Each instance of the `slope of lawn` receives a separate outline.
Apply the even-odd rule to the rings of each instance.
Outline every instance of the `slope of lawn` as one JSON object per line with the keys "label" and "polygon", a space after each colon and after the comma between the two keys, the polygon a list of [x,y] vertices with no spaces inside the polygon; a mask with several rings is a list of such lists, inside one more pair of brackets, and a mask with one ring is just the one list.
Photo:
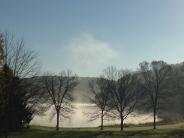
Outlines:
{"label": "slope of lawn", "polygon": [[16,133],[12,133],[10,137],[9,135],[9,138],[184,138],[184,123],[179,123],[177,124],[168,125],[158,126],[159,127],[155,130],[153,130],[151,126],[149,127],[133,127],[125,128],[125,131],[123,132],[119,131],[119,129],[117,128],[112,128],[108,127],[103,131],[99,131],[99,128],[86,128],[62,129],[58,132],[55,132],[54,128],[45,127],[33,126],[29,129],[25,130],[21,132]]}

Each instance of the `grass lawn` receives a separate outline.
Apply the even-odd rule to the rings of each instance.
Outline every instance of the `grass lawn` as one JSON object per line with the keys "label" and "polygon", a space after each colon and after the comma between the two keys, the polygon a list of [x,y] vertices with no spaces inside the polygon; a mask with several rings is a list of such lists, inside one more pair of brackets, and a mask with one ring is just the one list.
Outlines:
{"label": "grass lawn", "polygon": [[58,133],[57,131],[56,133],[54,128],[45,127],[33,126],[29,129],[25,130],[21,132],[16,133],[12,133],[10,137],[9,135],[9,138],[184,138],[184,123],[179,123],[177,124],[167,125],[157,126],[159,127],[155,130],[152,129],[152,127],[131,127],[125,128],[125,131],[123,132],[119,131],[119,129],[118,128],[114,128],[106,127],[104,131],[99,131],[99,128],[75,128],[73,129],[69,128],[61,129]]}

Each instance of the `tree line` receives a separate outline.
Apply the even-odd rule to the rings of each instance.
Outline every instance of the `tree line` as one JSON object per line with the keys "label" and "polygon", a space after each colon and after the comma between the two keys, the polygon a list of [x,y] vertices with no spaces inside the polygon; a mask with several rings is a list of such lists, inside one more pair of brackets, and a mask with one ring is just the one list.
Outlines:
{"label": "tree line", "polygon": [[[56,130],[59,131],[59,120],[63,118],[69,118],[71,113],[73,113],[73,105],[71,104],[74,98],[72,94],[75,88],[79,84],[77,75],[70,70],[63,71],[59,74],[55,74],[47,72],[40,76],[39,67],[37,60],[37,54],[33,51],[27,48],[23,40],[18,40],[12,35],[8,33],[0,33],[0,63],[1,67],[0,74],[0,134],[6,137],[8,137],[9,132],[19,130],[28,126],[34,115],[41,115],[52,106],[54,106],[53,117],[56,115]],[[118,69],[115,67],[111,66],[103,70],[102,75],[101,75],[89,83],[89,88],[93,96],[89,98],[91,103],[95,104],[98,109],[95,113],[90,116],[90,120],[94,120],[100,117],[101,125],[101,130],[103,130],[104,123],[104,119],[109,118],[113,119],[118,117],[120,120],[120,127],[122,131],[124,128],[124,122],[127,117],[135,111],[150,112],[153,114],[153,128],[156,129],[156,117],[160,114],[160,110],[163,109],[164,105],[174,105],[177,101],[172,101],[172,97],[177,97],[178,93],[180,98],[182,97],[184,76],[184,66],[177,67],[173,65],[170,65],[163,61],[157,61],[147,62],[145,61],[140,63],[138,71],[122,70]],[[184,108],[181,105],[181,110]]]}

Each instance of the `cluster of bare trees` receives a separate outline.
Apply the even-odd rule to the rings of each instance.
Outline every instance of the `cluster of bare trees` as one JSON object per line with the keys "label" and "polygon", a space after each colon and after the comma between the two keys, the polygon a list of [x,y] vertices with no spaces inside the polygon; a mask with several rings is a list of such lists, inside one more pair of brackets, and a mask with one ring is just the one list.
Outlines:
{"label": "cluster of bare trees", "polygon": [[[128,70],[118,70],[114,67],[109,67],[105,69],[102,76],[94,82],[89,82],[90,89],[94,96],[91,101],[96,104],[99,109],[101,109],[101,125],[103,125],[103,111],[108,112],[105,114],[110,114],[112,118],[116,117],[121,120],[120,125],[122,131],[124,127],[124,121],[130,114],[134,112],[134,110],[139,108],[139,110],[149,109],[149,112],[153,112],[153,125],[156,130],[156,116],[158,115],[158,111],[163,103],[168,101],[165,101],[170,94],[172,90],[175,90],[171,86],[171,79],[173,82],[174,76],[173,78],[174,73],[171,65],[169,65],[162,61],[154,61],[150,63],[146,62],[140,63],[140,68],[137,72],[132,72]],[[95,115],[96,119],[100,116],[96,116]],[[103,80],[103,84],[101,81],[98,80]],[[96,82],[96,88],[94,85]],[[103,126],[100,127],[103,128]]]}
{"label": "cluster of bare trees", "polygon": [[[96,84],[99,87],[92,87],[91,92],[95,95],[92,100],[97,106],[97,107],[101,109],[103,114],[104,109],[108,109],[104,111],[108,112],[105,114],[110,114],[109,118],[110,117],[115,118],[119,118],[121,121],[121,130],[123,130],[124,126],[124,121],[128,116],[130,114],[134,111],[134,108],[141,94],[139,82],[139,77],[138,75],[127,70],[118,70],[114,67],[108,67],[108,68],[104,70],[104,74],[100,77],[102,78],[97,79]],[[98,80],[104,80],[103,83],[102,83]],[[103,118],[101,116],[101,122],[103,122]],[[103,123],[101,123],[101,128],[103,128]],[[90,83],[90,89],[91,87],[91,81]],[[104,114],[100,115],[103,116],[103,115]],[[106,89],[101,89],[104,88]],[[103,101],[105,102],[100,102]],[[96,118],[97,120],[97,115]]]}

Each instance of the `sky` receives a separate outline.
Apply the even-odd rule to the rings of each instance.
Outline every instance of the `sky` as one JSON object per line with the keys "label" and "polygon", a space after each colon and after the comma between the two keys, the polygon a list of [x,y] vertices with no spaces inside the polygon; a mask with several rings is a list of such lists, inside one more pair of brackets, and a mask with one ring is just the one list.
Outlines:
{"label": "sky", "polygon": [[0,0],[0,31],[4,31],[13,32],[18,39],[24,39],[26,43],[26,46],[36,51],[39,55],[38,59],[42,66],[42,71],[48,71],[56,73],[66,69],[71,69],[80,76],[84,76],[88,77],[93,76],[97,76],[101,74],[103,69],[111,65],[125,69],[135,70],[139,67],[139,63],[143,61],[162,60],[170,64],[184,62],[184,0],[15,0]]}

